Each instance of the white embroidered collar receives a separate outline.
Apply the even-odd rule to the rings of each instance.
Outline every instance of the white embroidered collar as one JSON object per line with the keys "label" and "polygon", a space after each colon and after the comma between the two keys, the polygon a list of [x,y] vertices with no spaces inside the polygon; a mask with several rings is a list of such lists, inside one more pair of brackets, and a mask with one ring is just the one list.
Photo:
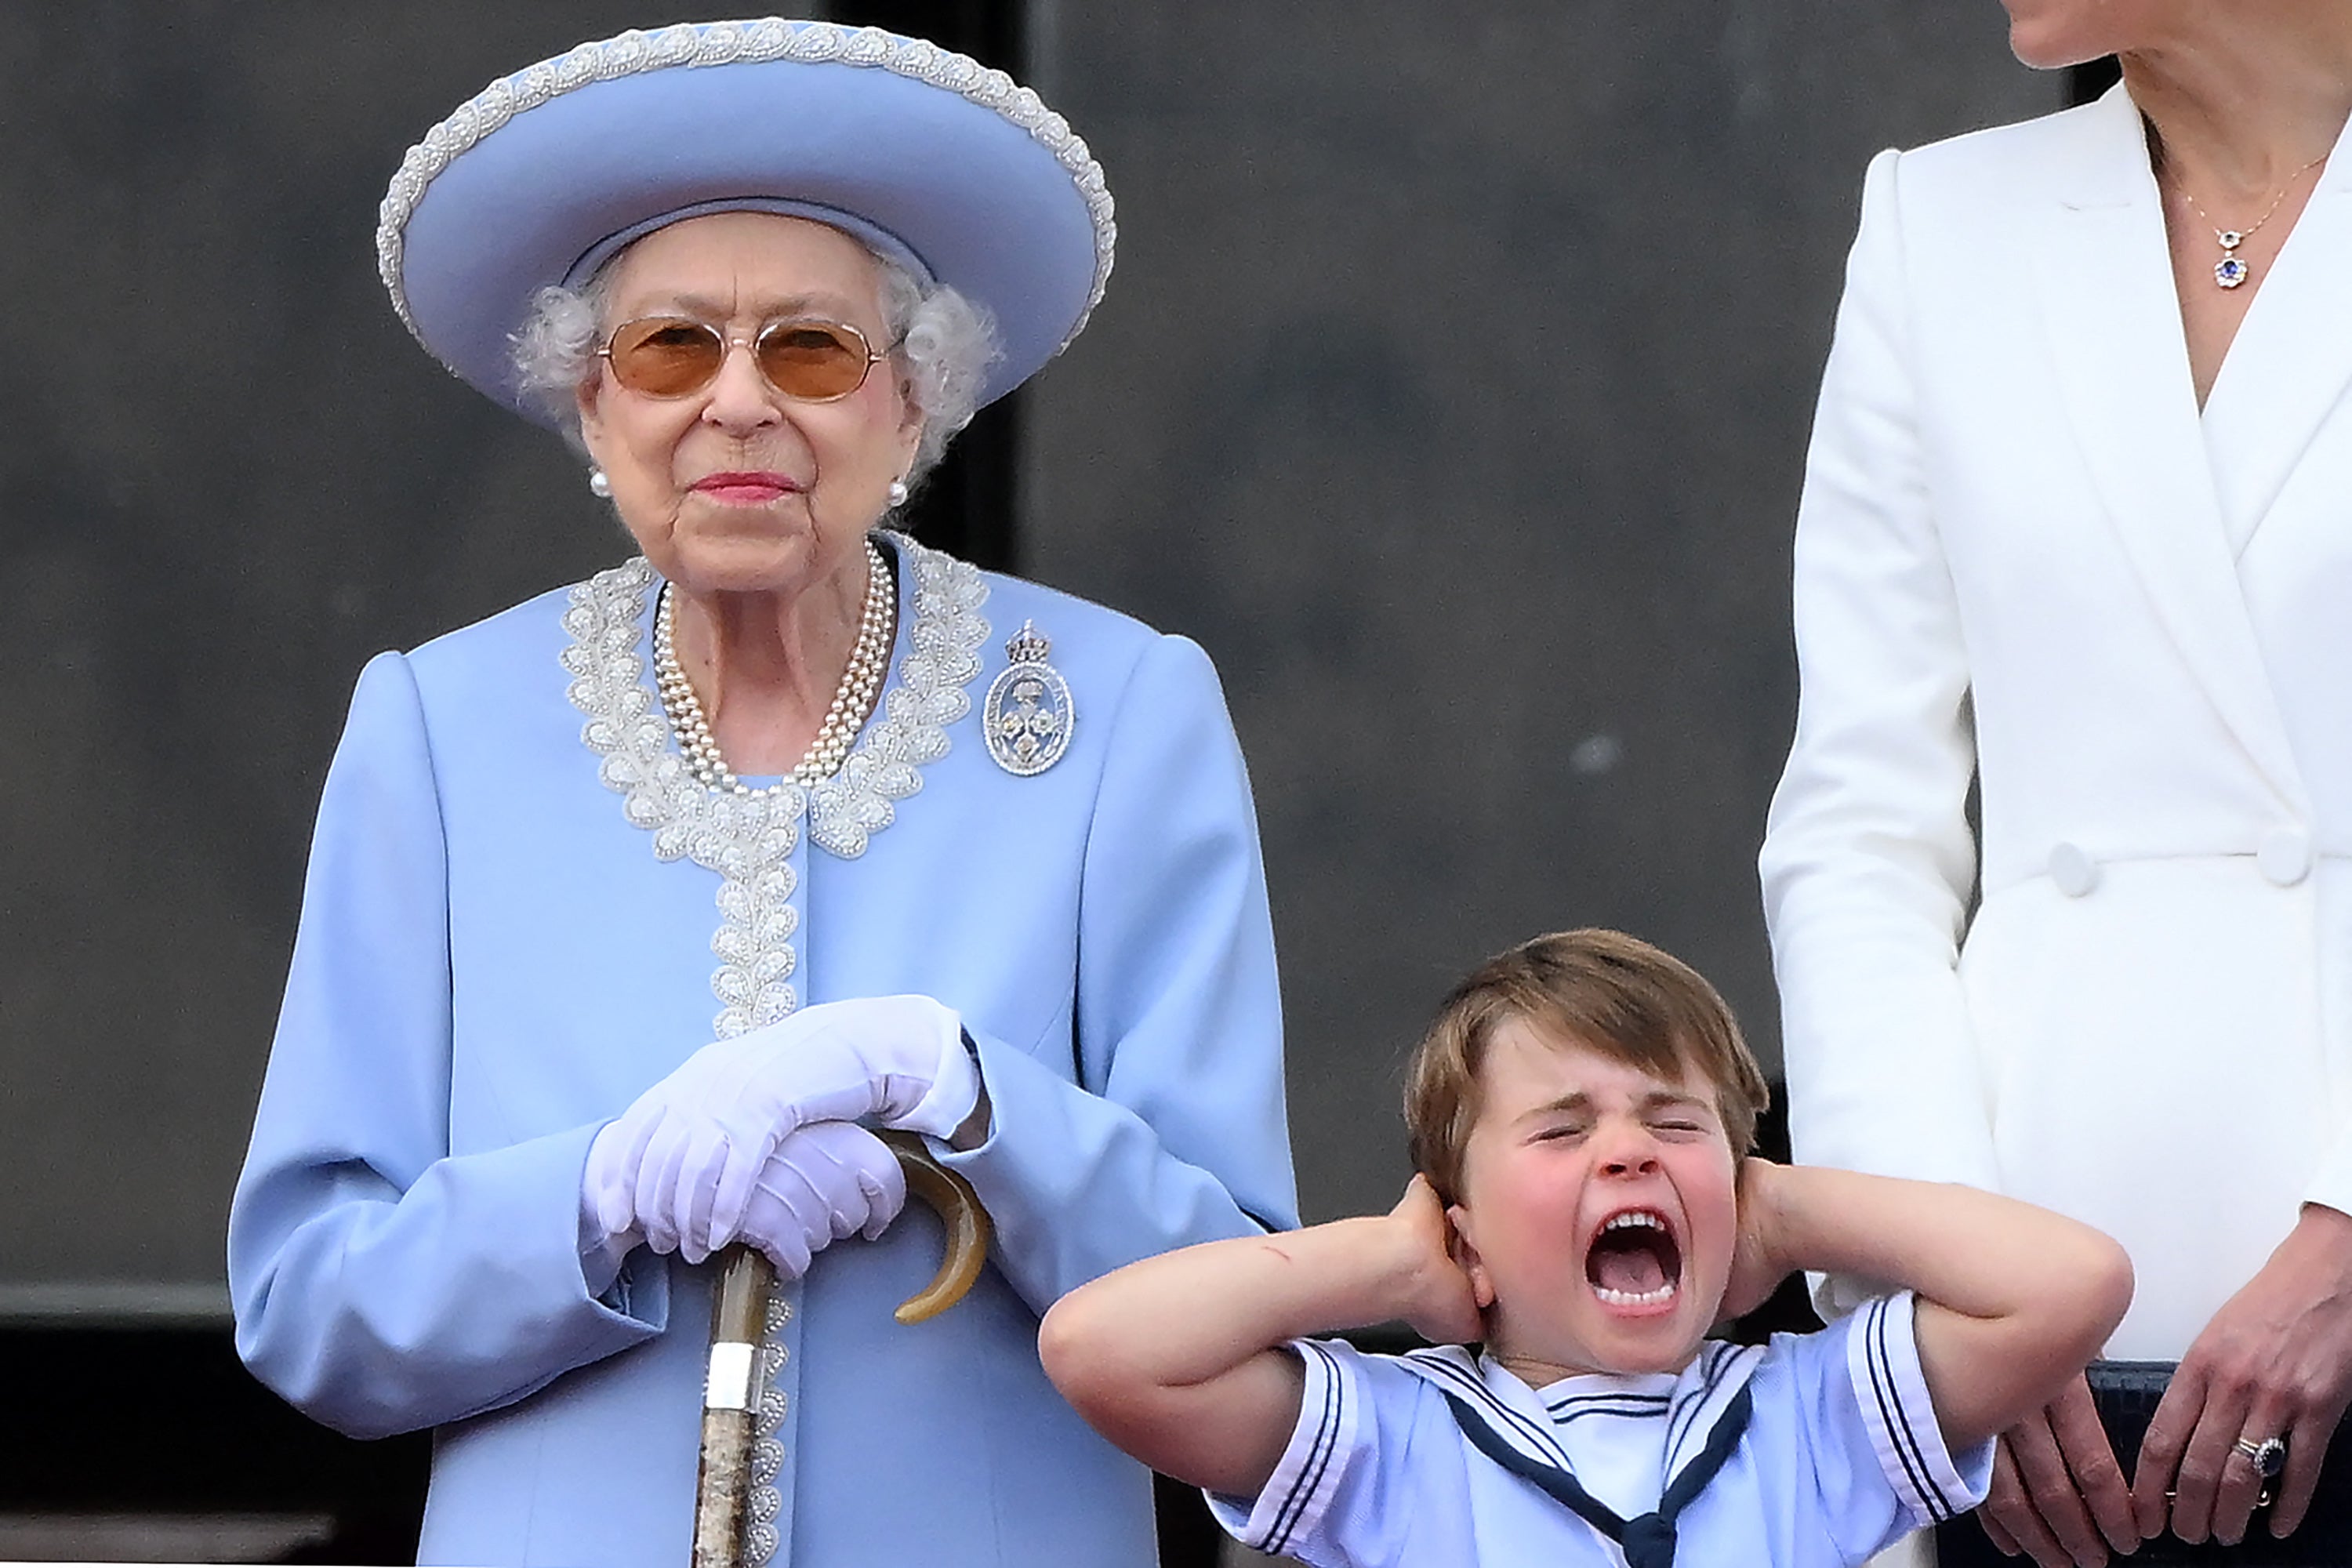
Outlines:
{"label": "white embroidered collar", "polygon": [[709,790],[697,780],[677,750],[646,674],[645,610],[657,575],[641,556],[572,587],[562,623],[572,641],[561,653],[572,702],[586,715],[582,742],[597,758],[601,782],[621,796],[626,820],[651,833],[653,852],[664,861],[688,858],[723,877],[717,898],[723,920],[711,945],[722,961],[711,984],[723,1006],[715,1022],[718,1037],[731,1037],[794,1010],[795,876],[791,862],[803,819],[813,845],[851,859],[896,820],[896,805],[921,789],[921,769],[949,753],[948,728],[967,714],[990,624],[980,615],[989,586],[977,568],[895,533],[879,535],[900,563],[900,632],[894,652],[896,673],[873,719],[836,774],[813,786],[744,796]]}

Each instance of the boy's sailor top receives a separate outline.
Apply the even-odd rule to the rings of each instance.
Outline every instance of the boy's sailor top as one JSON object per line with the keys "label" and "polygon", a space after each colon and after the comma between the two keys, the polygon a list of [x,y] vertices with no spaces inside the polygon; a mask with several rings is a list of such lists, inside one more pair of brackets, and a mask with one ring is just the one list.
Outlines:
{"label": "boy's sailor top", "polygon": [[[1877,1300],[1815,1334],[1777,1336],[1764,1348],[1709,1342],[1680,1373],[1573,1376],[1535,1390],[1490,1358],[1452,1346],[1393,1356],[1364,1354],[1339,1342],[1297,1341],[1306,1376],[1299,1419],[1276,1469],[1256,1499],[1210,1498],[1222,1524],[1247,1545],[1322,1568],[1535,1562],[1627,1568],[1626,1551],[1534,1475],[1542,1469],[1626,1522],[1639,1559],[1668,1548],[1683,1568],[1726,1562],[1790,1567],[1858,1563],[1913,1530],[1975,1507],[1990,1479],[1991,1443],[1954,1457],[1945,1447],[1918,1361],[1908,1292]],[[1678,1510],[1673,1494],[1685,1476],[1698,1485]]]}

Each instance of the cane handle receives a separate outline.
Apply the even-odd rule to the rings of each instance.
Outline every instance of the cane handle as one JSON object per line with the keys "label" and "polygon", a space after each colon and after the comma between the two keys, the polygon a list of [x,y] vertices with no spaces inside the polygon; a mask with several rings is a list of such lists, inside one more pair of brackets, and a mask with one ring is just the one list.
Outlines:
{"label": "cane handle", "polygon": [[944,1254],[938,1272],[928,1286],[904,1301],[893,1314],[899,1323],[911,1326],[940,1314],[961,1300],[980,1276],[993,1230],[989,1215],[967,1179],[940,1163],[920,1137],[904,1131],[886,1131],[877,1134],[898,1156],[910,1192],[939,1215],[946,1233]]}

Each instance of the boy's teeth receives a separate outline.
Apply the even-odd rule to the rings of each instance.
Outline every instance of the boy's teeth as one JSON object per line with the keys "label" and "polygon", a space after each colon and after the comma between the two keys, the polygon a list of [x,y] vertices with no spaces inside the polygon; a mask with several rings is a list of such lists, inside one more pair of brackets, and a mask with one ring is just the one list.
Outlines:
{"label": "boy's teeth", "polygon": [[1654,1215],[1641,1211],[1630,1211],[1612,1217],[1602,1227],[1603,1231],[1636,1226],[1664,1229],[1663,1222]]}
{"label": "boy's teeth", "polygon": [[1615,1289],[1603,1286],[1594,1286],[1596,1295],[1606,1304],[1623,1306],[1643,1306],[1662,1303],[1673,1298],[1677,1287],[1670,1281],[1649,1291],[1638,1293]]}

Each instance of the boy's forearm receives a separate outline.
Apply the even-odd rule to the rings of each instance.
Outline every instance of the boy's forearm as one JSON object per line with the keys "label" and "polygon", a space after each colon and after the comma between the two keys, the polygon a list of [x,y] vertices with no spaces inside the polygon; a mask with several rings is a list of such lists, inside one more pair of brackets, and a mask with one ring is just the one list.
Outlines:
{"label": "boy's forearm", "polygon": [[1046,1325],[1047,1343],[1095,1341],[1094,1353],[1112,1352],[1163,1386],[1198,1384],[1230,1370],[1251,1356],[1297,1337],[1341,1331],[1404,1317],[1412,1310],[1417,1264],[1412,1250],[1390,1217],[1349,1218],[1297,1231],[1207,1244],[1145,1259],[1083,1287],[1055,1307]]}
{"label": "boy's forearm", "polygon": [[1915,1182],[1811,1167],[1770,1167],[1759,1194],[1765,1209],[1756,1216],[1775,1265],[1852,1275],[1915,1291],[1922,1304],[1913,1322],[1917,1352],[1944,1437],[1956,1447],[1973,1445],[2006,1428],[2045,1403],[2098,1349],[2130,1304],[2131,1267],[2120,1246],[2095,1229],[2037,1206],[1959,1185]]}
{"label": "boy's forearm", "polygon": [[1916,1182],[1811,1166],[1776,1166],[1763,1194],[1776,1261],[1790,1269],[1844,1274],[1909,1289],[1952,1310],[1976,1319],[2005,1318],[2046,1299],[2053,1285],[2101,1271],[2114,1252],[2113,1243],[2097,1231],[2043,1208],[1958,1184]]}
{"label": "boy's forearm", "polygon": [[1817,1166],[1771,1166],[1771,1176],[1752,1197],[1768,1207],[1761,1218],[1780,1268],[1857,1276],[1912,1291],[1970,1318],[1992,1319],[2014,1312],[2084,1244],[2099,1244],[2098,1232],[2032,1205],[1948,1183],[1921,1183]]}

